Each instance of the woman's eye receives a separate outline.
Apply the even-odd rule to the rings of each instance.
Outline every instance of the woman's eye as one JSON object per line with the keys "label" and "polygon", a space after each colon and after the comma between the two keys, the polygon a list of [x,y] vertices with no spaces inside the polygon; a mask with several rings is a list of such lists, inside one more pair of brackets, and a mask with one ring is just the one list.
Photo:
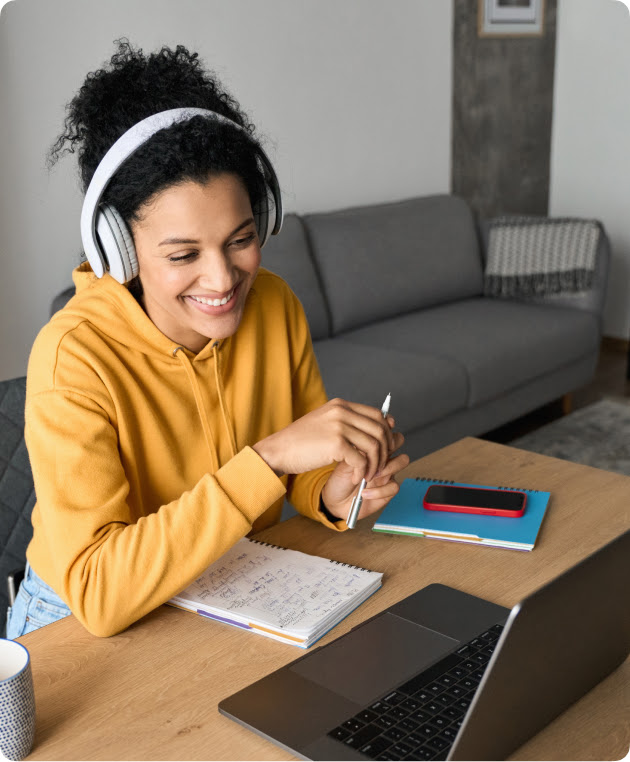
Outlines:
{"label": "woman's eye", "polygon": [[173,257],[169,257],[169,261],[173,262],[177,262],[187,260],[192,258],[196,255],[195,251],[187,254],[179,256]]}
{"label": "woman's eye", "polygon": [[242,238],[237,239],[231,242],[238,247],[243,247],[249,245],[253,241],[255,237],[255,233],[252,232],[248,235]]}

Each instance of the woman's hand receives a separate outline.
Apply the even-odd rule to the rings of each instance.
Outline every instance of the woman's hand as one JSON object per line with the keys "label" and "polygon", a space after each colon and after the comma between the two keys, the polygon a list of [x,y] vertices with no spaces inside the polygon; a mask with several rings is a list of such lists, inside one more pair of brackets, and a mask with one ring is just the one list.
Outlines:
{"label": "woman's hand", "polygon": [[318,468],[336,461],[338,465],[330,476],[322,491],[322,497],[329,512],[340,518],[346,519],[353,495],[358,492],[358,486],[363,478],[368,482],[360,514],[360,519],[383,507],[400,489],[392,477],[409,463],[409,457],[403,454],[391,459],[390,455],[402,446],[405,440],[401,433],[392,431],[395,421],[390,415],[384,420],[379,409],[335,398],[286,427],[255,444],[253,448],[279,476],[287,473],[298,474]]}
{"label": "woman's hand", "polygon": [[357,486],[362,478],[373,479],[376,472],[384,468],[391,452],[401,446],[403,440],[402,435],[392,433],[393,418],[383,419],[379,410],[372,407],[335,398],[286,427],[255,444],[253,448],[278,475],[303,473],[336,462],[345,465],[344,474]]}
{"label": "woman's hand", "polygon": [[[400,454],[387,462],[386,466],[371,479],[367,481],[366,487],[362,493],[362,502],[358,519],[362,519],[383,508],[398,492],[400,487],[393,477],[410,463],[409,455]],[[347,472],[347,467],[344,463],[340,463],[331,474],[323,488],[321,497],[329,513],[338,518],[347,519],[353,499],[358,493],[358,487],[353,482],[352,476]],[[396,432],[395,436],[398,449],[405,440],[402,434]]]}

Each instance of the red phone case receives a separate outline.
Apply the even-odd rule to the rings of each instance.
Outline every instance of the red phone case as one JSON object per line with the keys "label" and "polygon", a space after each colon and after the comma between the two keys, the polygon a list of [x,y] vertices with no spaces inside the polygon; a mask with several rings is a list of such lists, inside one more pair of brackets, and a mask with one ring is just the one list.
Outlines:
{"label": "red phone case", "polygon": [[[525,492],[514,490],[510,490],[511,493],[523,495],[523,504],[521,510],[517,511],[496,509],[497,508],[484,508],[480,507],[451,505],[441,503],[429,502],[426,500],[430,489],[425,493],[423,500],[423,507],[428,510],[474,514],[489,515],[504,517],[511,517],[515,518],[523,515],[525,511],[527,500],[527,496]],[[480,492],[505,492],[505,490],[482,488],[474,488]],[[473,489],[473,488],[455,487],[451,489]]]}

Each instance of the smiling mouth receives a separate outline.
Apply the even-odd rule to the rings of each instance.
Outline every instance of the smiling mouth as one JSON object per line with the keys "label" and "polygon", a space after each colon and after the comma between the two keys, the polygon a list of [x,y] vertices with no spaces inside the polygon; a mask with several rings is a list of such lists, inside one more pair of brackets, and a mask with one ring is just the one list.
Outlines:
{"label": "smiling mouth", "polygon": [[220,299],[212,299],[201,297],[189,295],[188,299],[189,298],[197,302],[205,305],[218,307],[227,304],[232,298],[236,289],[236,286],[224,298]]}
{"label": "smiling mouth", "polygon": [[214,299],[206,297],[188,294],[184,296],[184,299],[189,301],[198,310],[208,315],[221,315],[229,312],[236,306],[241,283],[239,282],[230,292],[220,299]]}

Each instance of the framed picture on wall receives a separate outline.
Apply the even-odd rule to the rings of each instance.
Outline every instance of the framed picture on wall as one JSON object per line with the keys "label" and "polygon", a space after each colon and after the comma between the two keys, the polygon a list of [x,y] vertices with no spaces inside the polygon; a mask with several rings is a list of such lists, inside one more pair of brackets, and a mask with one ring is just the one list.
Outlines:
{"label": "framed picture on wall", "polygon": [[479,19],[478,30],[479,36],[491,37],[496,36],[539,36],[543,34],[544,12],[544,0],[478,0],[479,4],[478,9]]}

